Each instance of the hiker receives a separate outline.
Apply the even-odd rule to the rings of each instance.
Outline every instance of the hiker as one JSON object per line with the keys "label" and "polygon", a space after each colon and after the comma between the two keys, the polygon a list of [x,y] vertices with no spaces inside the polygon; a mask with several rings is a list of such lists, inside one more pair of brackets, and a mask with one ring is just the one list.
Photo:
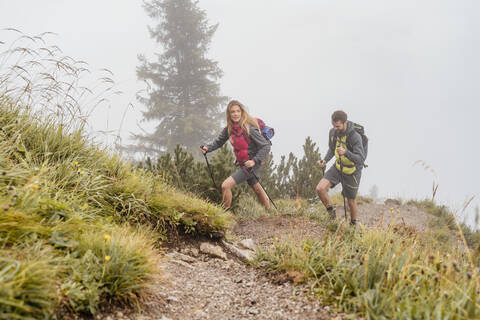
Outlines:
{"label": "hiker", "polygon": [[229,209],[232,201],[232,194],[231,190],[234,186],[246,181],[255,192],[261,204],[267,209],[269,209],[269,198],[257,179],[259,173],[263,166],[265,158],[270,151],[270,142],[261,134],[259,125],[256,119],[250,116],[247,112],[243,104],[235,100],[231,100],[228,105],[226,112],[227,125],[213,143],[201,147],[202,154],[211,152],[223,146],[228,139],[233,147],[237,164],[241,167],[225,180],[222,184],[222,204],[225,209]]}
{"label": "hiker", "polygon": [[323,169],[335,154],[336,162],[325,172],[324,176],[317,185],[316,190],[322,202],[325,206],[332,220],[336,219],[336,210],[332,205],[328,193],[329,189],[341,182],[343,196],[347,198],[351,216],[350,224],[355,225],[357,221],[358,208],[355,199],[358,191],[362,170],[366,155],[362,141],[362,137],[354,128],[354,123],[347,120],[347,115],[344,111],[338,110],[333,113],[331,118],[333,127],[329,133],[329,148],[324,159],[318,163]]}

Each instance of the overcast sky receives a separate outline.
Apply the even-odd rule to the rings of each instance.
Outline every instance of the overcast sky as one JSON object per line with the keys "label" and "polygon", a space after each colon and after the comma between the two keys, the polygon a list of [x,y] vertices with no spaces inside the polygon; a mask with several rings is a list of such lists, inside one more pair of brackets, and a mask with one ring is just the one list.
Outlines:
{"label": "overcast sky", "polygon": [[[199,0],[199,6],[206,10],[210,23],[220,23],[208,57],[218,61],[225,74],[221,81],[222,93],[245,103],[253,115],[261,118],[276,129],[272,150],[276,157],[292,152],[301,157],[304,139],[310,135],[325,154],[331,113],[337,109],[344,109],[352,120],[364,125],[370,138],[368,161],[369,166],[362,174],[361,193],[367,194],[373,185],[377,185],[381,196],[421,199],[431,195],[433,175],[419,166],[413,166],[414,161],[423,160],[435,170],[440,184],[438,199],[457,210],[469,196],[480,196],[479,135],[477,125],[480,114],[480,2],[476,0],[409,0],[397,1],[375,0],[294,0],[246,0],[241,1]],[[149,38],[147,26],[156,24],[144,12],[141,1],[127,0],[77,1],[47,0],[0,1],[0,28],[15,27],[30,35],[48,31],[58,33],[48,41],[57,45],[68,55],[89,62],[92,70],[107,68],[113,72],[115,81],[124,94],[112,100],[112,107],[99,110],[91,122],[95,130],[119,130],[125,143],[131,133],[138,133],[142,106],[135,101],[135,93],[145,87],[136,78],[137,55],[141,53],[151,57],[162,49]],[[477,198],[467,212],[472,216],[475,206],[480,202]],[[120,128],[123,112],[128,115]]]}

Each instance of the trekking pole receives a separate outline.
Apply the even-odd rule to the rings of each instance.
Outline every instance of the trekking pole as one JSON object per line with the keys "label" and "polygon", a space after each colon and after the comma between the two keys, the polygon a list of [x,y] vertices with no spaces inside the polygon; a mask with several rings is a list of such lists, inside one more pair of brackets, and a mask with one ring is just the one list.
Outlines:
{"label": "trekking pole", "polygon": [[[208,159],[206,155],[206,153],[202,154],[204,155],[207,165],[208,170],[210,174],[212,180],[215,188],[216,189],[218,190],[218,188],[215,182],[212,170],[211,169]],[[200,146],[201,149],[203,149],[204,145]]]}
{"label": "trekking pole", "polygon": [[[344,202],[344,208],[345,222],[347,219],[347,213],[345,196],[344,192],[346,187],[344,181],[343,170],[343,166],[342,157],[343,156],[339,155],[340,167],[340,173],[342,188],[342,194]],[[341,145],[338,142],[339,141],[339,137],[337,136],[337,145]]]}
{"label": "trekking pole", "polygon": [[[258,182],[265,193],[269,199],[269,200],[273,205],[278,212],[278,209],[274,202],[269,195],[266,190],[260,182],[260,180],[255,173],[253,169],[254,168],[247,168],[247,171],[251,173],[255,178]],[[244,164],[241,165],[245,166]]]}
{"label": "trekking pole", "polygon": [[343,174],[343,168],[342,157],[343,156],[339,155],[340,163],[341,178],[342,190],[342,194],[344,202],[344,206],[345,222],[347,219],[347,214],[346,203],[344,191],[346,186],[345,186]]}

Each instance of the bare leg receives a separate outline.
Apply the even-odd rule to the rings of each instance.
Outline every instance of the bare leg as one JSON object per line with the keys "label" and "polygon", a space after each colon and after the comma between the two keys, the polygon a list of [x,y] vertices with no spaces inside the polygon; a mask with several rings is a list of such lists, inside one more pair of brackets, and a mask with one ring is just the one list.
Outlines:
{"label": "bare leg", "polygon": [[261,185],[257,181],[257,183],[252,186],[251,186],[254,191],[256,194],[260,203],[266,208],[264,209],[269,209],[270,205],[270,202],[268,197],[266,193],[263,189]]}
{"label": "bare leg", "polygon": [[317,194],[318,194],[320,199],[325,206],[327,208],[331,206],[330,199],[328,193],[328,192],[331,187],[331,183],[328,179],[322,178],[318,184],[316,188]]}
{"label": "bare leg", "polygon": [[355,220],[357,219],[358,211],[358,207],[356,203],[355,199],[348,199],[347,197],[348,205],[350,210],[351,216],[351,220]]}
{"label": "bare leg", "polygon": [[222,204],[225,209],[227,209],[231,207],[232,199],[232,193],[231,189],[236,185],[235,180],[230,176],[223,182],[221,187],[222,189]]}

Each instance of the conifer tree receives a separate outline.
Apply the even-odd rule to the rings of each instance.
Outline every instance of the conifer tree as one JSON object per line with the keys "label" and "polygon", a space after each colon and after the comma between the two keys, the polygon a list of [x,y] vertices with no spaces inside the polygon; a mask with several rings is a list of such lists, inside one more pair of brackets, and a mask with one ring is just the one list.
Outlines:
{"label": "conifer tree", "polygon": [[212,38],[219,24],[209,25],[205,11],[199,8],[198,1],[188,0],[153,0],[144,2],[144,8],[149,16],[158,21],[158,25],[149,29],[151,37],[163,47],[163,52],[157,54],[157,61],[149,62],[144,55],[139,55],[140,64],[137,68],[137,75],[139,79],[148,83],[149,87],[144,95],[138,94],[138,100],[148,108],[143,114],[144,121],[156,121],[154,133],[134,136],[140,143],[137,150],[156,156],[165,152],[172,152],[178,143],[196,155],[200,153],[196,152],[202,142],[211,140],[218,133],[222,115],[220,111],[221,106],[226,103],[226,97],[220,95],[220,89],[217,81],[221,78],[222,72],[217,63],[207,57]]}
{"label": "conifer tree", "polygon": [[260,177],[261,183],[270,197],[274,199],[279,197],[279,193],[278,189],[276,185],[277,176],[275,170],[275,166],[273,158],[273,153],[269,152],[271,153],[266,157],[264,161],[264,165],[262,169]]}
{"label": "conifer tree", "polygon": [[323,176],[323,171],[317,162],[321,160],[321,156],[319,149],[310,137],[307,137],[303,146],[304,156],[298,162],[294,169],[293,175],[294,175],[296,187],[299,196],[306,199],[313,199],[317,196],[316,191],[316,186]]}

